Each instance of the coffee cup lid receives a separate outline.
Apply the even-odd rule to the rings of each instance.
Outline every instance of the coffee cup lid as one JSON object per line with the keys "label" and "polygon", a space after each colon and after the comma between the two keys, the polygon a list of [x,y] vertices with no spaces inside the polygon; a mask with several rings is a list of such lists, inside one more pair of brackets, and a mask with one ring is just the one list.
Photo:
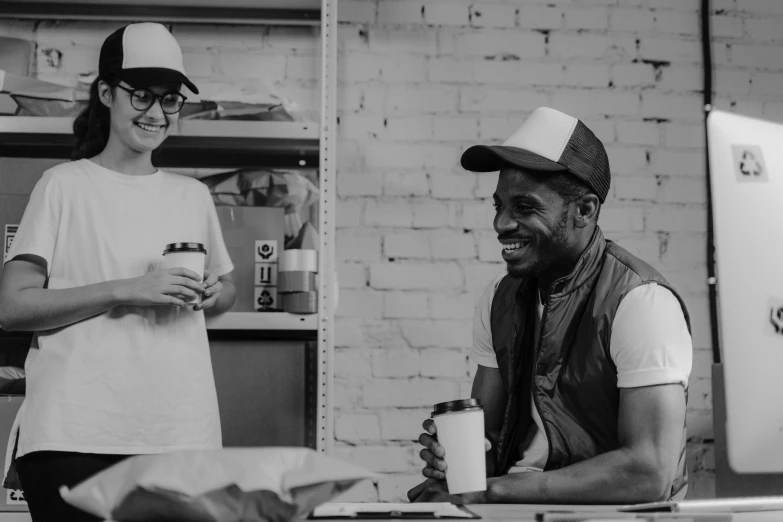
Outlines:
{"label": "coffee cup lid", "polygon": [[445,402],[436,404],[432,413],[432,416],[440,415],[445,413],[462,411],[483,409],[480,400],[473,398],[468,399],[464,399]]}
{"label": "coffee cup lid", "polygon": [[179,242],[175,243],[167,244],[163,253],[164,255],[168,253],[177,252],[200,252],[206,254],[207,252],[203,244],[195,242]]}

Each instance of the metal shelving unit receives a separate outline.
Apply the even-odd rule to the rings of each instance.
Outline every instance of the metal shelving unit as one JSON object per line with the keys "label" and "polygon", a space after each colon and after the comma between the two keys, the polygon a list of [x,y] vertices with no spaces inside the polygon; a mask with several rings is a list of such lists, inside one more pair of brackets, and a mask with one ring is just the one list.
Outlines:
{"label": "metal shelving unit", "polygon": [[[334,253],[335,238],[336,160],[336,106],[337,0],[225,0],[220,7],[212,7],[210,0],[96,0],[40,2],[36,0],[0,1],[0,18],[159,21],[182,23],[320,25],[321,79],[321,115],[319,123],[218,121],[183,120],[178,132],[168,138],[156,160],[160,167],[238,167],[263,165],[269,167],[318,167],[320,195],[319,208],[319,273],[330,276],[319,278],[319,309],[316,315],[300,315],[281,313],[228,313],[206,320],[210,338],[223,339],[233,338],[314,341],[307,350],[307,386],[312,392],[306,409],[316,416],[309,420],[308,439],[315,440],[316,450],[331,453],[333,444],[333,333],[336,287]],[[70,153],[72,118],[0,117],[0,157],[68,158]],[[0,331],[0,338],[19,335]]]}
{"label": "metal shelving unit", "polygon": [[[319,129],[316,123],[293,122],[207,121],[197,120],[184,120],[156,154],[156,163],[161,167],[240,167],[261,165],[280,168],[314,167],[318,165],[319,153]],[[69,157],[72,144],[72,118],[8,116],[0,118],[0,157],[27,157],[65,159]]]}
{"label": "metal shelving unit", "polygon": [[62,20],[119,20],[150,21],[184,23],[231,24],[253,24],[318,25],[322,20],[321,0],[223,0],[218,7],[206,0],[51,0],[47,1],[31,0],[4,0],[0,5],[0,17],[5,18],[47,19]]}

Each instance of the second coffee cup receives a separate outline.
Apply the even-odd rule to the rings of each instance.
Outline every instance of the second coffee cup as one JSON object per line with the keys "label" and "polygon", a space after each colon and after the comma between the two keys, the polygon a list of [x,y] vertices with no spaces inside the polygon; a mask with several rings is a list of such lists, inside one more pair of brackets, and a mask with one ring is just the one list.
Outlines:
{"label": "second coffee cup", "polygon": [[464,399],[436,404],[431,416],[436,426],[438,442],[445,449],[445,460],[447,464],[446,475],[447,486],[450,494],[456,494],[486,490],[486,476],[484,416],[483,408],[477,399]]}
{"label": "second coffee cup", "polygon": [[[188,269],[198,274],[203,282],[205,262],[207,252],[203,244],[194,242],[168,243],[163,253],[163,269],[167,269],[180,267]],[[195,304],[200,302],[202,297],[198,292],[196,298],[186,301],[191,304]]]}

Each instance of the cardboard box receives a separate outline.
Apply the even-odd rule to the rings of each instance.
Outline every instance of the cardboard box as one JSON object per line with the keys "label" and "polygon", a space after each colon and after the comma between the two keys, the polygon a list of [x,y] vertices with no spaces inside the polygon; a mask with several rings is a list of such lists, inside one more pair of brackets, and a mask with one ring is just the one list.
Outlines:
{"label": "cardboard box", "polygon": [[235,268],[232,274],[237,288],[235,303],[230,312],[277,311],[282,309],[277,302],[276,282],[278,252],[284,248],[284,212],[283,208],[261,207],[242,207],[218,206],[217,211],[221,226],[224,240]]}
{"label": "cardboard box", "polygon": [[[14,420],[24,398],[21,396],[0,396],[0,460],[3,464],[3,470],[5,465],[5,457],[6,449]],[[0,492],[0,512],[7,511],[29,511],[21,490],[10,490],[2,489]]]}

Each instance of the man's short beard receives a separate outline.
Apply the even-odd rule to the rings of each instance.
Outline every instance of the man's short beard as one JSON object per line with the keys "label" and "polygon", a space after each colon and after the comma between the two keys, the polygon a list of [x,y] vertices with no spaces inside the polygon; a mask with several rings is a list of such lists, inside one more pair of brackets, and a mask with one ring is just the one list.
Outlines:
{"label": "man's short beard", "polygon": [[[569,211],[566,207],[561,214],[552,235],[549,243],[552,248],[552,253],[556,257],[558,253],[567,249],[568,242],[568,229]],[[539,274],[548,270],[557,259],[554,258],[541,260],[530,268],[524,269],[518,269],[507,264],[506,268],[509,275],[515,278],[532,277],[536,278]]]}

